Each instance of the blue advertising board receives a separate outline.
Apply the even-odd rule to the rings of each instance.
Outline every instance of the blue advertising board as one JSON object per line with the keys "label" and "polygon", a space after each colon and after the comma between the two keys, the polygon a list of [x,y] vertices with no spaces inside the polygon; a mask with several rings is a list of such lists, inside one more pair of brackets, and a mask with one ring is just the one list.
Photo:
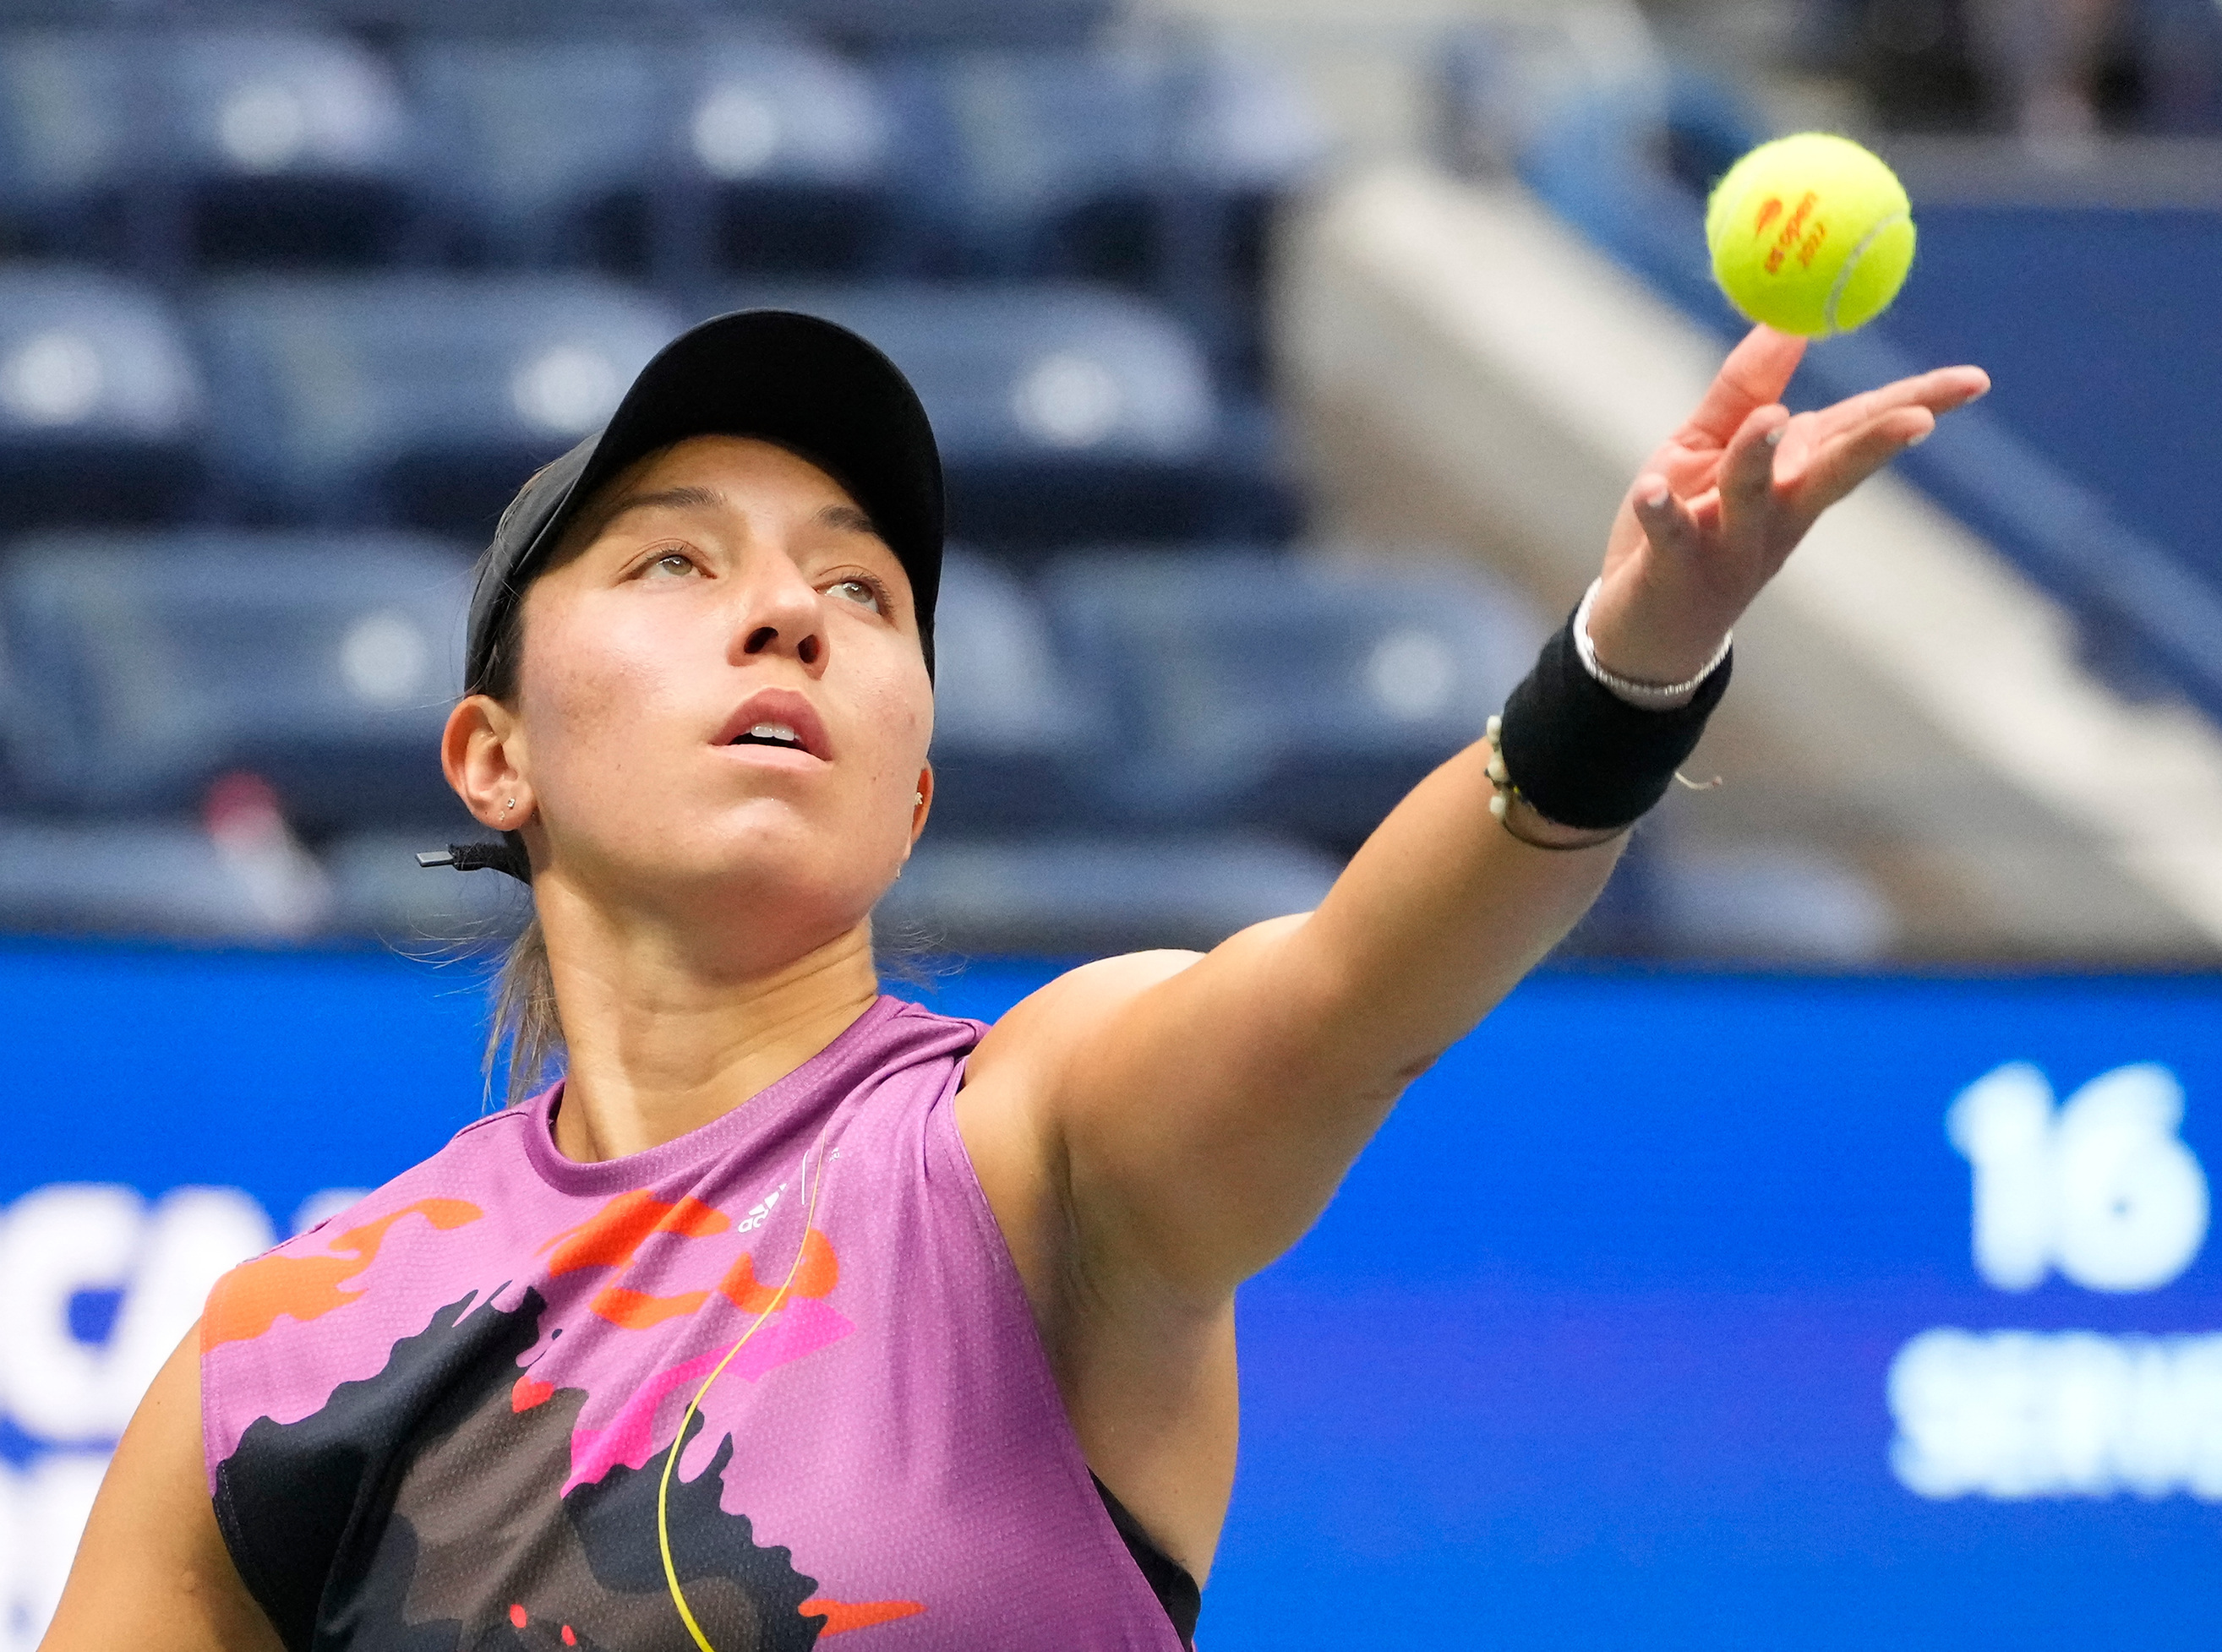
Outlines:
{"label": "blue advertising board", "polygon": [[[1242,1296],[1245,1431],[1240,1479],[1199,1640],[1213,1652],[1397,1644],[1506,1648],[2206,1647],[2222,1594],[2222,1270],[2209,1243],[2209,1168],[2222,1153],[2222,981],[2208,979],[1808,979],[1610,973],[1540,975],[1412,1089],[1313,1235]],[[432,1150],[482,1109],[479,978],[375,953],[262,953],[22,944],[0,960],[0,1650],[35,1646],[115,1434],[216,1273]],[[988,964],[943,982],[939,1007],[990,1016],[1046,977],[1046,966]]]}

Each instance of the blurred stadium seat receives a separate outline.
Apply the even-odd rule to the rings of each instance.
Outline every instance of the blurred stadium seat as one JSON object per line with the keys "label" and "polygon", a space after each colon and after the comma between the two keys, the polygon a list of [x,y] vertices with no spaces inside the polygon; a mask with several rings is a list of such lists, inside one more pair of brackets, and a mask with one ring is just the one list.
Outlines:
{"label": "blurred stadium seat", "polygon": [[120,37],[87,33],[30,33],[19,30],[0,38],[0,204],[12,241],[35,249],[119,253],[124,248],[122,189],[149,163],[135,123],[152,66],[146,53]]}
{"label": "blurred stadium seat", "polygon": [[583,262],[595,251],[596,217],[631,207],[634,228],[642,222],[641,201],[659,161],[670,111],[660,106],[656,55],[639,41],[596,40],[427,40],[407,53],[405,72],[436,172],[426,184],[439,203],[444,229],[464,256],[543,265]]}
{"label": "blurred stadium seat", "polygon": [[1667,955],[1775,958],[1854,964],[1871,962],[1886,954],[1899,936],[1890,905],[1871,879],[1845,860],[1811,843],[1746,843],[1729,850],[1683,846],[1651,855],[1639,882],[1654,950]]}
{"label": "blurred stadium seat", "polygon": [[[689,247],[706,247],[705,266],[741,271],[835,273],[871,270],[884,261],[897,196],[889,165],[893,131],[873,80],[837,57],[795,42],[761,40],[723,42],[677,54],[679,97],[671,101],[679,125],[672,172],[680,193],[682,228],[667,266],[683,276]],[[689,237],[683,229],[691,209],[707,237]]]}
{"label": "blurred stadium seat", "polygon": [[1099,698],[1070,674],[1053,654],[1048,623],[1037,599],[1010,572],[972,554],[955,550],[945,562],[936,622],[938,669],[932,759],[937,779],[932,820],[937,835],[1007,833],[1078,823],[1085,817],[1085,772],[1108,754],[1108,736]]}
{"label": "blurred stadium seat", "polygon": [[1157,56],[1079,51],[1003,52],[921,56],[896,64],[888,76],[922,222],[920,255],[927,268],[992,277],[1056,277],[1115,282],[1151,294],[1177,310],[1219,362],[1255,383],[1265,239],[1273,210],[1312,174],[1325,148],[1318,123],[1294,89],[1255,61],[1229,53],[1197,52]]}
{"label": "blurred stadium seat", "polygon": [[151,293],[121,278],[78,266],[16,265],[0,267],[0,527],[42,523],[144,522],[191,514],[202,489],[207,406],[199,375],[168,308]]}
{"label": "blurred stadium seat", "polygon": [[1025,552],[1090,541],[1280,540],[1295,531],[1299,510],[1265,430],[1221,403],[1193,338],[1165,312],[1127,293],[1082,286],[890,285],[852,287],[750,287],[728,292],[726,308],[773,305],[819,314],[855,329],[884,349],[911,378],[934,422],[948,476],[951,532],[986,550]]}
{"label": "blurred stadium seat", "polygon": [[460,678],[461,634],[469,563],[451,547],[413,538],[373,535],[323,537],[204,531],[139,535],[52,534],[18,542],[0,563],[0,630],[7,670],[0,719],[9,770],[23,801],[41,810],[152,816],[191,811],[221,776],[244,771],[274,786],[287,820],[311,833],[385,822],[448,825],[462,818],[439,770],[437,738]]}
{"label": "blurred stadium seat", "polygon": [[166,180],[181,195],[173,209],[185,215],[185,247],[200,260],[223,263],[313,261],[368,263],[392,255],[409,222],[413,172],[399,91],[380,59],[344,37],[240,33],[185,35],[154,47],[171,55],[173,98],[166,129],[158,131]]}
{"label": "blurred stadium seat", "polygon": [[980,954],[1101,954],[1164,946],[1208,948],[1250,924],[1315,908],[1340,870],[1340,862],[1321,851],[1263,836],[1054,837],[1001,842],[945,839],[930,829],[904,873],[875,911],[876,933],[882,942]]}
{"label": "blurred stadium seat", "polygon": [[293,0],[323,18],[383,40],[428,36],[533,38],[581,30],[692,30],[724,15],[724,0]]}
{"label": "blurred stadium seat", "polygon": [[[849,51],[971,45],[1070,46],[1089,39],[1117,14],[1117,0],[292,0],[296,8],[379,37],[434,35],[530,38],[596,29],[641,30],[683,38],[734,26],[773,24],[810,32]],[[104,20],[142,9],[146,0],[10,0],[40,16]],[[203,9],[252,9],[257,0],[169,0]]]}
{"label": "blurred stadium seat", "polygon": [[880,254],[892,213],[888,125],[869,78],[832,55],[792,39],[726,36],[682,47],[648,36],[544,41],[426,40],[409,53],[409,80],[421,107],[431,167],[425,187],[442,202],[449,242],[466,255],[530,266],[589,262],[680,284],[718,269],[794,273],[844,273],[869,268]]}
{"label": "blurred stadium seat", "polygon": [[213,387],[225,416],[220,435],[225,489],[235,510],[254,519],[342,525],[384,523],[485,536],[524,477],[602,422],[640,366],[679,329],[677,319],[651,297],[587,277],[400,275],[354,278],[234,281],[213,288],[198,310]]}
{"label": "blurred stadium seat", "polygon": [[1461,565],[1409,565],[1398,571],[1196,547],[1180,552],[1074,557],[1051,568],[1044,588],[1060,638],[1077,668],[1104,683],[1122,747],[1119,760],[1098,769],[1097,800],[1108,816],[1134,821],[1265,823],[1349,849],[1430,769],[1475,741],[1530,663],[1548,627],[1526,604]]}
{"label": "blurred stadium seat", "polygon": [[394,256],[411,221],[412,197],[406,123],[398,90],[380,59],[346,37],[268,28],[17,34],[0,43],[0,208],[28,244],[68,253],[121,257],[150,273],[166,274],[187,263],[370,263]]}
{"label": "blurred stadium seat", "polygon": [[1121,9],[1117,0],[740,0],[745,6],[792,20],[844,44],[869,49],[910,49],[973,46],[1045,47],[1076,46],[1097,34]]}

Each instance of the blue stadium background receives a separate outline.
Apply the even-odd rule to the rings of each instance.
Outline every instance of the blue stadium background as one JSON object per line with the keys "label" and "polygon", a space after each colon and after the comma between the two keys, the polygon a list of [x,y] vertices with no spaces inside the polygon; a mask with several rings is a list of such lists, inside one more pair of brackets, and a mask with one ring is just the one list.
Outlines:
{"label": "blue stadium background", "polygon": [[[1212,1649],[1321,1649],[1393,1639],[1472,1648],[2205,1646],[2222,1570],[2222,1511],[2186,1494],[1927,1499],[1894,1476],[1889,1367],[1911,1338],[1938,1327],[2167,1339],[2222,1324],[2222,1267],[2211,1243],[2161,1289],[2095,1293],[2055,1276],[2026,1294],[1987,1286],[1970,1263],[1970,1168],[1946,1140],[1945,1111],[1963,1088],[2008,1062],[2035,1062],[2061,1095],[2130,1064],[2164,1063],[2187,1092],[2181,1137],[2207,1167],[2222,1150],[2222,987],[2206,980],[1806,979],[1604,971],[1545,973],[1414,1088],[1315,1234],[1242,1297],[1246,1430],[1236,1494],[1199,1639]],[[480,998],[469,976],[372,953],[272,954],[18,946],[0,954],[9,1032],[0,1087],[16,1134],[0,1199],[57,1183],[122,1182],[152,1199],[194,1183],[242,1189],[280,1223],[311,1195],[394,1173],[479,1113]],[[986,963],[941,983],[941,1008],[989,1017],[1046,977],[1048,965]],[[97,1342],[141,1258],[48,1298]],[[28,1489],[42,1465],[98,1457],[99,1441],[53,1443],[0,1423],[0,1452]],[[2183,1437],[2222,1470],[2222,1383]]]}

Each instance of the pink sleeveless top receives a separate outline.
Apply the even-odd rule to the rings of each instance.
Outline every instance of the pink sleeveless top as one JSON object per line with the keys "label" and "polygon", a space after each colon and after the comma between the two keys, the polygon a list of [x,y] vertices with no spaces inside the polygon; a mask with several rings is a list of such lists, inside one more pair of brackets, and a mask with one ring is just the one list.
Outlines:
{"label": "pink sleeveless top", "polygon": [[841,1652],[1177,1652],[1181,1641],[1095,1491],[1052,1379],[1021,1286],[954,1124],[952,1098],[981,1027],[883,997],[816,1058],[721,1119],[649,1152],[594,1165],[562,1158],[550,1133],[560,1089],[467,1127],[437,1154],[343,1213],[225,1277],[210,1297],[201,1333],[205,1456],[219,1522],[240,1574],[291,1649],[601,1648],[630,1652],[775,1652],[838,1636]]}

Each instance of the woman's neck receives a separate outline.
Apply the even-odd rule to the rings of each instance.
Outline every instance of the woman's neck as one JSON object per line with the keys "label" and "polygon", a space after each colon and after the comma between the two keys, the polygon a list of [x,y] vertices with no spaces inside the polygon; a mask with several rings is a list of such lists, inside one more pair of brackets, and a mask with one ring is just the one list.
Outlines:
{"label": "woman's neck", "polygon": [[656,932],[621,932],[577,911],[558,914],[543,902],[551,967],[568,1055],[568,1073],[555,1127],[556,1146],[568,1159],[591,1163],[637,1153],[676,1138],[729,1112],[818,1054],[870,1006],[878,992],[867,923],[790,962],[763,973],[712,969]]}

